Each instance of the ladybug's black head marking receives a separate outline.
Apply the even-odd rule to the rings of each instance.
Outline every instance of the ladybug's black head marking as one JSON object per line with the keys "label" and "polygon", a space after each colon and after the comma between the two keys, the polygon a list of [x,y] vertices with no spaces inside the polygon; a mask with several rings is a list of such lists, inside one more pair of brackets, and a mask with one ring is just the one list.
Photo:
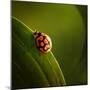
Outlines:
{"label": "ladybug's black head marking", "polygon": [[37,38],[41,36],[43,36],[42,33],[43,32],[39,32],[37,31],[35,32],[34,33],[34,37]]}
{"label": "ladybug's black head marking", "polygon": [[40,32],[36,31],[33,33],[35,38],[39,37],[38,36],[38,33]]}
{"label": "ladybug's black head marking", "polygon": [[37,31],[35,31],[34,34],[35,35],[39,32]]}

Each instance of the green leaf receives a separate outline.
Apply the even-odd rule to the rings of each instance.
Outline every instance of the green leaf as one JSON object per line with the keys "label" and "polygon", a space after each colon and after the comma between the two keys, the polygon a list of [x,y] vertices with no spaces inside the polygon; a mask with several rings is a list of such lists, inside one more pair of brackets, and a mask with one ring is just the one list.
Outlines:
{"label": "green leaf", "polygon": [[66,85],[64,78],[64,77],[61,70],[59,65],[56,59],[51,51],[50,52],[46,54],[42,53],[36,48],[35,39],[33,35],[33,31],[20,21],[14,17],[12,19],[12,84],[13,88],[23,88],[42,87],[55,86],[59,86]]}

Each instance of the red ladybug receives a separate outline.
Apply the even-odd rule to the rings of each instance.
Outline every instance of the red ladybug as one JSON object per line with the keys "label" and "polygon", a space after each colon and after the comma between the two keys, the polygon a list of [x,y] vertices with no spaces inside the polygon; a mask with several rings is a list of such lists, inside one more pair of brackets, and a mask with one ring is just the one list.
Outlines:
{"label": "red ladybug", "polygon": [[50,51],[52,47],[52,43],[50,37],[44,33],[36,31],[35,33],[34,31],[35,42],[36,40],[36,45],[39,50],[44,53],[46,53]]}

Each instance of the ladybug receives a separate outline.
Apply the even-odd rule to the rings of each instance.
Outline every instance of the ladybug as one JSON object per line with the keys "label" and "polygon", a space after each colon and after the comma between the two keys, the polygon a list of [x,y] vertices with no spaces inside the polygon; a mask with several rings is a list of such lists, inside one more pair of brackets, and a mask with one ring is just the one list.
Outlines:
{"label": "ladybug", "polygon": [[50,37],[44,33],[42,32],[36,31],[35,33],[34,31],[35,43],[36,41],[36,46],[42,53],[46,53],[50,51],[52,47],[52,43]]}

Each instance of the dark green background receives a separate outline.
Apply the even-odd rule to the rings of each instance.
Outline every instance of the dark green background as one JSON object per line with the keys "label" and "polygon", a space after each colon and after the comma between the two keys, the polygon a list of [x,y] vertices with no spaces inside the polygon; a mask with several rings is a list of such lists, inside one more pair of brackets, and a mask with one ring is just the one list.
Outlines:
{"label": "dark green background", "polygon": [[51,37],[53,45],[52,51],[54,54],[59,63],[65,78],[67,85],[88,84],[87,83],[87,6],[83,5],[78,5],[60,4],[49,3],[31,2],[25,2],[13,1],[12,4],[12,16],[14,16],[19,19],[23,22],[29,27],[33,30],[41,31],[48,34]]}

